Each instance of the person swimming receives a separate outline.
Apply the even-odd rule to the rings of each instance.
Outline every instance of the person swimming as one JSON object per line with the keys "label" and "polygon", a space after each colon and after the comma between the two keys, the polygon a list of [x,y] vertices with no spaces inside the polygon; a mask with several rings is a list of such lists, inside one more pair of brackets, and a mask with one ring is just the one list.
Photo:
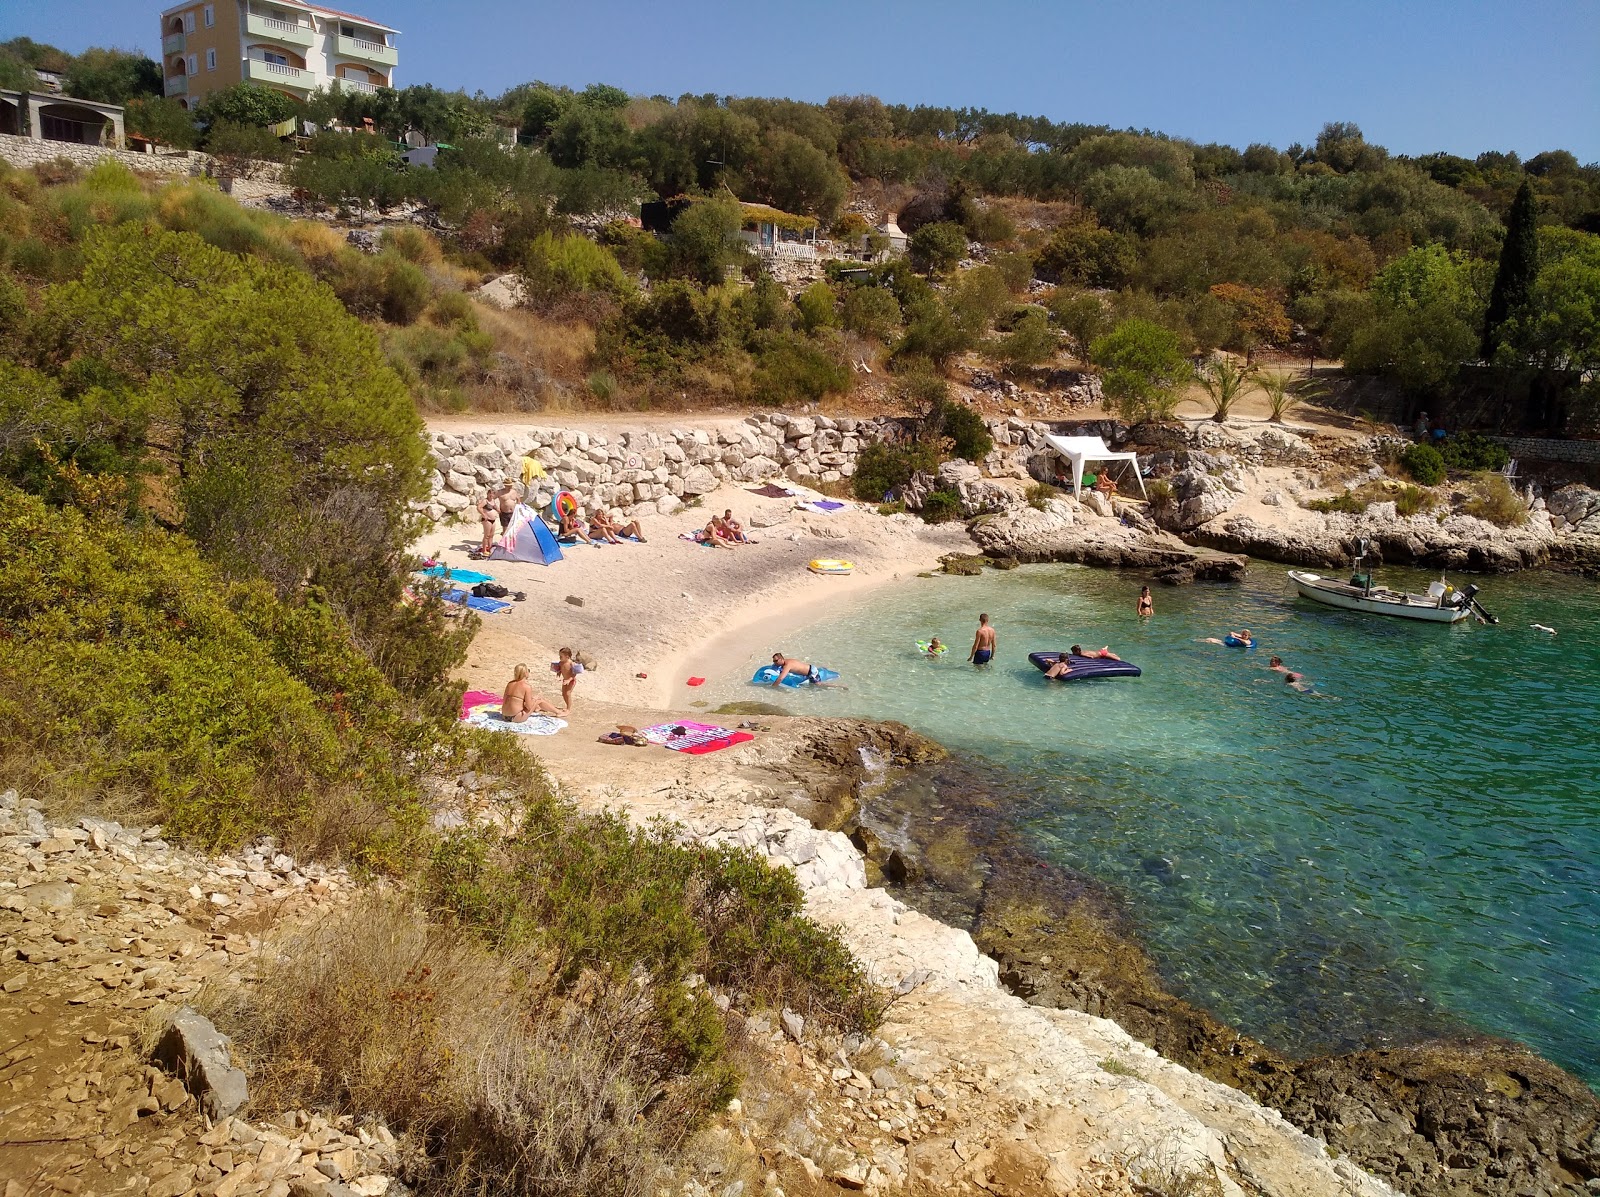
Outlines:
{"label": "person swimming", "polygon": [[943,644],[936,635],[927,642],[924,650],[927,656],[931,658],[936,658],[944,654],[947,650],[947,646]]}
{"label": "person swimming", "polygon": [[1304,675],[1287,667],[1279,656],[1274,655],[1269,659],[1268,668],[1273,671],[1283,674],[1286,683],[1293,685],[1304,681]]}
{"label": "person swimming", "polygon": [[1209,637],[1201,639],[1201,642],[1230,647],[1253,648],[1255,644],[1250,629],[1244,628],[1237,631],[1230,631],[1222,638]]}

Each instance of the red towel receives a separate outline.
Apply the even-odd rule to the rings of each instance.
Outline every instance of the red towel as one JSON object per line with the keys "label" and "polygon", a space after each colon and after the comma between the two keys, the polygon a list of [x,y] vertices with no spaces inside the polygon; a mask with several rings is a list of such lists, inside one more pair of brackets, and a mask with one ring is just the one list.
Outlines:
{"label": "red towel", "polygon": [[702,685],[706,679],[702,677],[692,677],[687,680],[687,686],[696,687]]}
{"label": "red towel", "polygon": [[690,755],[702,755],[717,751],[745,742],[753,740],[754,736],[750,733],[745,731],[735,731],[725,737],[699,744],[679,749],[683,753]]}

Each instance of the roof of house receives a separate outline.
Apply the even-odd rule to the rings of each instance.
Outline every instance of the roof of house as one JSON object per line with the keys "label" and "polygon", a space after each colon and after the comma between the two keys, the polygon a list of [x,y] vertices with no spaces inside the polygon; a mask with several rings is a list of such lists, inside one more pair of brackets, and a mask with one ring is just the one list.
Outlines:
{"label": "roof of house", "polygon": [[818,226],[819,222],[813,217],[788,213],[764,204],[740,201],[740,207],[746,219],[752,221],[773,224],[777,227],[793,231],[804,231]]}
{"label": "roof of house", "polygon": [[[363,16],[317,4],[310,3],[306,0],[272,0],[285,7],[301,9],[311,12],[358,22],[373,29],[389,33],[399,34],[399,30]],[[162,11],[161,16],[164,17],[193,6],[191,0],[176,4]]]}

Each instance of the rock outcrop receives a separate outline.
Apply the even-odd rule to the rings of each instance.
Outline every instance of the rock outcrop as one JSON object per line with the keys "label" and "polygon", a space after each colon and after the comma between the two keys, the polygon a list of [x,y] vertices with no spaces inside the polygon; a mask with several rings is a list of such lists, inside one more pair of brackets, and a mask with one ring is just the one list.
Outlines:
{"label": "rock outcrop", "polygon": [[1192,547],[1135,516],[1127,504],[1120,519],[1093,514],[1071,498],[1053,498],[1036,507],[1029,504],[976,520],[971,529],[972,538],[987,555],[1027,562],[1073,562],[1100,566],[1155,570],[1184,567],[1190,570],[1189,580],[1202,576],[1210,580],[1238,580],[1247,564],[1242,557],[1224,555]]}
{"label": "rock outcrop", "polygon": [[245,1074],[232,1063],[229,1038],[221,1034],[209,1020],[190,1007],[184,1005],[168,1022],[153,1052],[154,1060],[181,1081],[209,1119],[219,1120],[235,1113],[249,1098]]}

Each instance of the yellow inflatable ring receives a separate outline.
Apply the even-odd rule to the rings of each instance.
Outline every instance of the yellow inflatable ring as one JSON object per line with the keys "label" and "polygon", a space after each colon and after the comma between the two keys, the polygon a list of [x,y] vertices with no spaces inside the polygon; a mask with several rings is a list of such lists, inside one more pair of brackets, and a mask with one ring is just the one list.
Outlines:
{"label": "yellow inflatable ring", "polygon": [[855,567],[852,562],[836,559],[815,559],[810,561],[807,568],[815,574],[833,574],[842,575],[851,573]]}

